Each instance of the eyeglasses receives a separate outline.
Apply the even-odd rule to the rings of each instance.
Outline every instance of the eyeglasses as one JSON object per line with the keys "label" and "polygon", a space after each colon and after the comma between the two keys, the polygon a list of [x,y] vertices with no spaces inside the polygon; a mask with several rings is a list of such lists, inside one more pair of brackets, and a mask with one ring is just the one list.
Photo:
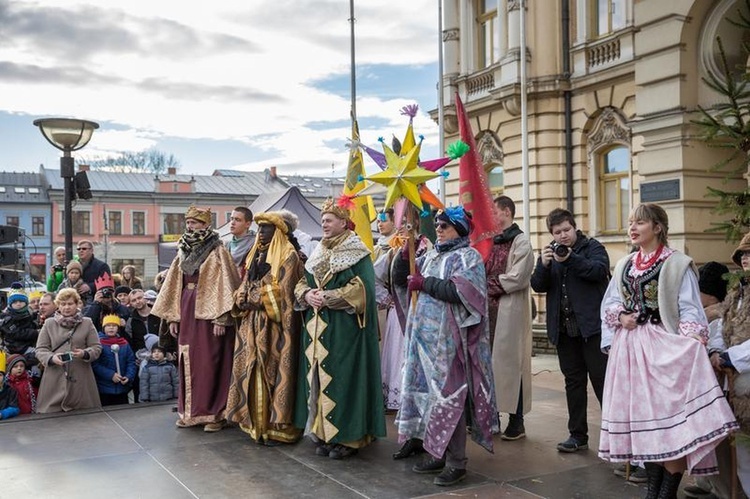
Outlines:
{"label": "eyeglasses", "polygon": [[446,222],[438,222],[434,224],[436,229],[446,230],[451,226]]}
{"label": "eyeglasses", "polygon": [[90,247],[76,247],[77,251],[81,251],[93,249]]}

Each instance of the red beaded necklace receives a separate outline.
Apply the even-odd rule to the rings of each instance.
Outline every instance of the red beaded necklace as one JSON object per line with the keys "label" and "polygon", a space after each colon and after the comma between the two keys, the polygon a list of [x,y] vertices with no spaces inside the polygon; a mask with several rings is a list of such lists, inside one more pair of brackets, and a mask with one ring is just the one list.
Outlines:
{"label": "red beaded necklace", "polygon": [[652,256],[645,261],[644,262],[642,257],[643,253],[640,249],[635,258],[635,268],[641,271],[646,270],[652,266],[656,262],[660,256],[664,248],[664,244],[660,244],[653,256]]}

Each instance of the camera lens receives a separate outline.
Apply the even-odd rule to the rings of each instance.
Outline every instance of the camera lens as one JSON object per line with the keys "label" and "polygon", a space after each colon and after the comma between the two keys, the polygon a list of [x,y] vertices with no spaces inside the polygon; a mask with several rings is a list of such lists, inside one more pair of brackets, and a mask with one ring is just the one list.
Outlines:
{"label": "camera lens", "polygon": [[560,257],[565,257],[568,253],[568,247],[562,244],[559,244],[555,245],[554,250],[555,254]]}

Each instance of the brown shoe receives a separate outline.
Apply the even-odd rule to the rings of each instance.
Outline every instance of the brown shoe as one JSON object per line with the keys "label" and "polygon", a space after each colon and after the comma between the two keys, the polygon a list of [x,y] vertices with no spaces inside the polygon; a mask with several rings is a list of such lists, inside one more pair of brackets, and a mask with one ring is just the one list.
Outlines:
{"label": "brown shoe", "polygon": [[204,427],[204,431],[207,432],[217,432],[222,430],[226,425],[226,421],[222,419],[222,421],[211,423],[206,424]]}
{"label": "brown shoe", "polygon": [[183,420],[181,419],[178,419],[175,424],[179,428],[186,428],[190,426]]}

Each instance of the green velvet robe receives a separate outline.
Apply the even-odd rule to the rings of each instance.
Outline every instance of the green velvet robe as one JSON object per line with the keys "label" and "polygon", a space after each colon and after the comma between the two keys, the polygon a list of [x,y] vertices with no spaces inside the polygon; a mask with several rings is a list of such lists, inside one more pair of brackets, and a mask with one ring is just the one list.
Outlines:
{"label": "green velvet robe", "polygon": [[[336,298],[337,305],[331,304],[334,308],[322,307],[316,315],[311,307],[305,309],[301,342],[299,374],[295,411],[295,425],[306,430],[306,434],[312,433],[322,441],[358,447],[366,445],[376,437],[386,437],[380,369],[377,312],[374,284],[374,273],[371,257],[365,256],[349,267],[332,274],[320,287]],[[298,303],[305,307],[304,292],[319,287],[308,268],[295,291]],[[351,313],[357,306],[339,309],[345,296],[359,304],[362,313]],[[311,408],[316,415],[316,407],[322,417],[311,419]],[[311,387],[319,383],[318,391],[311,393]]]}

